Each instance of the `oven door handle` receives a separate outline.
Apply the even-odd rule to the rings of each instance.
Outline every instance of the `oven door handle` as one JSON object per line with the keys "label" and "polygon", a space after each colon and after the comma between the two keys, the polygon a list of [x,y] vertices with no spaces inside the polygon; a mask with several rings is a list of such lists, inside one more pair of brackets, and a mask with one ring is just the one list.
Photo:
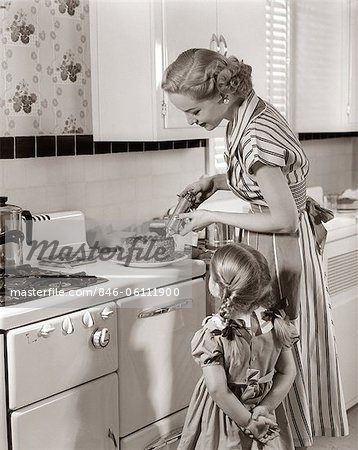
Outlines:
{"label": "oven door handle", "polygon": [[180,440],[182,433],[182,428],[175,430],[171,433],[163,437],[161,437],[157,440],[148,445],[143,449],[145,450],[157,450],[165,447],[168,446],[177,441]]}
{"label": "oven door handle", "polygon": [[137,317],[141,319],[155,316],[160,315],[180,309],[188,304],[193,300],[190,298],[186,299],[183,299],[179,302],[172,305],[164,306],[155,309],[151,309],[143,310],[139,313]]}

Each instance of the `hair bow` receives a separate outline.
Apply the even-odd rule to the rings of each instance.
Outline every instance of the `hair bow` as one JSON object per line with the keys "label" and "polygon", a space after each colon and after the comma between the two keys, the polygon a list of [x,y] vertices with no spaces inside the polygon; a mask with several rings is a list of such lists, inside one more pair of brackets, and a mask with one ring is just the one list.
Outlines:
{"label": "hair bow", "polygon": [[236,321],[230,319],[225,327],[222,331],[221,335],[229,340],[233,340],[236,333],[238,336],[242,336],[240,330],[247,327],[245,327],[245,323],[243,320],[239,319]]}
{"label": "hair bow", "polygon": [[272,322],[278,317],[282,317],[281,309],[282,310],[284,310],[288,305],[288,301],[286,297],[284,297],[280,299],[280,301],[274,306],[276,307],[269,308],[261,313],[261,316],[263,320],[268,321],[272,321]]}
{"label": "hair bow", "polygon": [[281,316],[279,311],[280,310],[271,308],[262,312],[261,315],[262,319],[266,321],[272,321],[272,323],[275,319],[276,318]]}

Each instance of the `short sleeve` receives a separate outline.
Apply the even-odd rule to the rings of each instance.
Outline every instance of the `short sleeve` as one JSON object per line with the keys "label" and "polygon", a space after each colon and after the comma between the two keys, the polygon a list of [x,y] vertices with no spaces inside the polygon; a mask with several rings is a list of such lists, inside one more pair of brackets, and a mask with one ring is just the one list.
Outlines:
{"label": "short sleeve", "polygon": [[241,141],[242,143],[243,159],[244,165],[248,174],[252,174],[253,165],[257,162],[274,167],[278,167],[282,168],[286,165],[286,161],[288,150],[280,135],[274,131],[266,129],[259,125],[251,124]]}
{"label": "short sleeve", "polygon": [[191,343],[192,353],[194,360],[199,366],[203,367],[211,365],[223,365],[223,350],[221,341],[220,336],[216,334],[204,326],[203,328],[196,332],[193,338]]}
{"label": "short sleeve", "polygon": [[297,329],[293,323],[292,322],[288,322],[287,324],[291,339],[291,344],[283,347],[282,351],[289,350],[291,349],[293,345],[297,343],[299,340],[299,334]]}

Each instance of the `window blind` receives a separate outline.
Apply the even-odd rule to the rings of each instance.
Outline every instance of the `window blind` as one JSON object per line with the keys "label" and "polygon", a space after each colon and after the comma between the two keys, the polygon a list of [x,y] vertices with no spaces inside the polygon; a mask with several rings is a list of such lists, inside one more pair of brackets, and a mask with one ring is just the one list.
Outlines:
{"label": "window blind", "polygon": [[[266,0],[266,78],[268,95],[267,100],[272,104],[288,119],[289,111],[289,91],[290,85],[289,81],[290,16],[290,0]],[[216,138],[210,139],[209,152],[209,173],[222,173],[226,172],[226,164],[223,157],[225,149],[225,142],[224,138]]]}
{"label": "window blind", "polygon": [[290,35],[290,4],[289,0],[266,0],[266,72],[267,78],[268,100],[273,105],[287,118],[289,109],[289,57]]}

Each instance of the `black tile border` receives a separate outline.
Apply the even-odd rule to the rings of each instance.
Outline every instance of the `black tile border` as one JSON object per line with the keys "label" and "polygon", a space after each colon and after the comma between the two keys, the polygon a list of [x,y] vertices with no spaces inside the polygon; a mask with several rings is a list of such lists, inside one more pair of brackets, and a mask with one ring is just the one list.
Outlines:
{"label": "black tile border", "polygon": [[42,135],[36,137],[36,156],[39,157],[49,157],[56,156],[56,137],[54,136],[42,136]]}
{"label": "black tile border", "polygon": [[143,152],[144,150],[144,143],[140,141],[135,141],[131,142],[128,142],[128,151],[131,152]]}
{"label": "black tile border", "polygon": [[35,136],[18,136],[20,137],[15,137],[15,157],[18,158],[34,158],[36,155],[36,151]]}
{"label": "black tile border", "polygon": [[14,159],[15,157],[15,139],[12,137],[0,137],[0,159]]}
{"label": "black tile border", "polygon": [[205,139],[163,141],[112,141],[93,141],[93,135],[65,135],[40,135],[36,136],[0,137],[0,159],[28,158],[83,155],[114,154],[118,153],[139,152],[158,151],[205,147],[207,143]]}
{"label": "black tile border", "polygon": [[[202,139],[163,141],[112,141],[93,141],[93,135],[65,135],[56,135],[20,136],[12,137],[10,136],[0,137],[0,159],[30,158],[41,157],[111,154],[133,152],[141,152],[171,150],[183,149],[199,147],[205,147],[207,140]],[[298,133],[298,137],[300,141],[351,137],[358,137],[358,131],[344,132]]]}
{"label": "black tile border", "polygon": [[91,135],[76,135],[75,141],[76,149],[76,155],[93,155],[94,153],[94,147],[93,136]]}
{"label": "black tile border", "polygon": [[75,136],[73,135],[60,135],[58,136],[57,137],[57,156],[74,156],[75,154]]}
{"label": "black tile border", "polygon": [[94,143],[94,153],[97,154],[106,154],[111,153],[111,142],[104,141],[102,142],[99,141]]}
{"label": "black tile border", "polygon": [[112,153],[125,153],[129,151],[128,148],[128,142],[112,142]]}
{"label": "black tile border", "polygon": [[310,133],[298,133],[298,139],[301,141],[311,140],[330,139],[334,138],[353,137],[357,137],[358,135],[358,131],[354,131],[352,132],[324,132],[318,133],[320,132]]}

